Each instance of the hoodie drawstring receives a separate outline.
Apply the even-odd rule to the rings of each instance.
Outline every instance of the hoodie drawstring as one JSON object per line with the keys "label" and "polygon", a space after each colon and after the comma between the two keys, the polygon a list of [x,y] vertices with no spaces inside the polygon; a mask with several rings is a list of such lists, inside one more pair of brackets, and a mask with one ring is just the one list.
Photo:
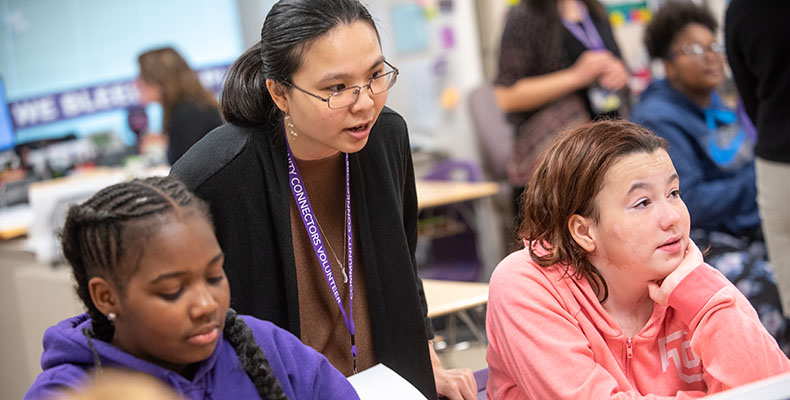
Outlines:
{"label": "hoodie drawstring", "polygon": [[99,355],[93,343],[92,338],[92,333],[87,327],[83,327],[82,330],[83,335],[86,337],[88,344],[93,356],[94,362],[94,368],[98,374],[102,371],[102,367]]}

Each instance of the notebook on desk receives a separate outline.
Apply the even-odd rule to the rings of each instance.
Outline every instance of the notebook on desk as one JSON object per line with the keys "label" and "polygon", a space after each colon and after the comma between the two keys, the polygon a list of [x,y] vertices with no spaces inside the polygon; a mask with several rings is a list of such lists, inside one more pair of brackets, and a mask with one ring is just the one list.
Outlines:
{"label": "notebook on desk", "polygon": [[349,381],[355,389],[361,400],[399,400],[408,399],[423,400],[427,398],[409,382],[394,371],[382,364],[378,364],[355,375],[348,377]]}
{"label": "notebook on desk", "polygon": [[706,399],[715,400],[751,400],[755,399],[766,400],[790,400],[790,373],[780,375],[735,388],[706,397]]}

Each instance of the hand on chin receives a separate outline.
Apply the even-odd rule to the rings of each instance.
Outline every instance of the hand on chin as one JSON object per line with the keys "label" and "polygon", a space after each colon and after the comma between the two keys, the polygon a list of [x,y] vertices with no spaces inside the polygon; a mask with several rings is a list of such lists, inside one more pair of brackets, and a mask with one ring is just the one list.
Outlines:
{"label": "hand on chin", "polygon": [[701,251],[690,238],[684,257],[675,269],[663,279],[649,282],[648,287],[650,297],[657,303],[666,306],[669,296],[672,292],[682,280],[686,276],[704,261]]}

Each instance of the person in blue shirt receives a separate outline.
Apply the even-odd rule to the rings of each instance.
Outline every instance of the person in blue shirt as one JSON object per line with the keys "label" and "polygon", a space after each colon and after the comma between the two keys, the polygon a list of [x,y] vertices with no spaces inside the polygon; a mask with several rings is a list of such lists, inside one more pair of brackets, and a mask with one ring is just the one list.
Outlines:
{"label": "person in blue shirt", "polygon": [[668,141],[670,155],[680,178],[680,190],[691,216],[692,238],[703,248],[709,247],[708,262],[718,268],[742,290],[760,313],[763,323],[790,355],[790,326],[782,314],[773,274],[766,262],[759,211],[757,207],[753,148],[755,136],[744,116],[727,106],[715,89],[724,82],[724,47],[716,41],[717,23],[708,9],[690,2],[673,1],[660,9],[646,28],[644,41],[651,57],[662,61],[667,78],[652,82],[642,94],[631,116],[632,120],[650,129]]}

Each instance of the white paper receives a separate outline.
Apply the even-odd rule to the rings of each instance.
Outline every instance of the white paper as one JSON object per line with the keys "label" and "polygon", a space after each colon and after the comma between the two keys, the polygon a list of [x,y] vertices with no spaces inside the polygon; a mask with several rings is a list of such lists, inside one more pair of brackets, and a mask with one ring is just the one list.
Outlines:
{"label": "white paper", "polygon": [[34,215],[32,209],[27,203],[24,203],[0,208],[0,231],[11,230],[16,230],[22,228],[27,231],[32,223]]}
{"label": "white paper", "polygon": [[399,400],[412,399],[419,400],[426,399],[419,390],[418,390],[406,380],[394,371],[382,364],[378,364],[370,368],[355,375],[350,376],[348,379],[357,392],[361,400],[370,400],[374,399],[381,400]]}

